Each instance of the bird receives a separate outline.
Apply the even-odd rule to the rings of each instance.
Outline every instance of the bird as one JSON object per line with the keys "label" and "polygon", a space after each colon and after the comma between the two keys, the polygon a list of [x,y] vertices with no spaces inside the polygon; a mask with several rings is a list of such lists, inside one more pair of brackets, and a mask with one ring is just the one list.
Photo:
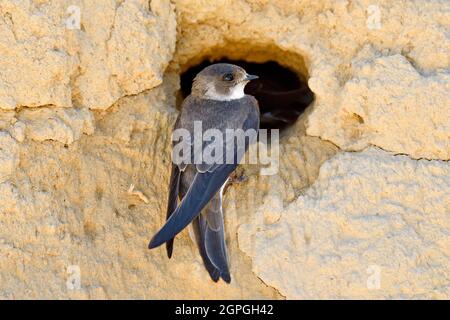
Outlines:
{"label": "bird", "polygon": [[202,141],[198,149],[191,141],[186,144],[192,154],[188,161],[174,163],[172,154],[172,163],[165,225],[153,236],[148,246],[150,250],[165,243],[167,254],[170,260],[173,252],[173,245],[175,236],[191,223],[198,248],[206,269],[214,282],[218,282],[220,278],[227,283],[231,282],[228,257],[225,239],[224,224],[222,204],[224,187],[230,176],[234,172],[250,144],[255,143],[255,139],[246,139],[244,144],[236,143],[236,138],[227,138],[225,134],[226,130],[259,130],[260,117],[258,103],[254,97],[244,93],[245,85],[259,76],[247,74],[244,69],[236,65],[227,63],[218,63],[207,66],[193,78],[191,94],[184,99],[181,106],[181,110],[174,126],[174,131],[180,129],[185,130],[194,136],[195,122],[202,121],[202,133],[209,129],[215,129],[224,135],[223,157],[226,152],[231,152],[232,160],[207,162],[203,160],[198,163],[192,160],[196,153],[205,151],[210,145],[210,141]]}

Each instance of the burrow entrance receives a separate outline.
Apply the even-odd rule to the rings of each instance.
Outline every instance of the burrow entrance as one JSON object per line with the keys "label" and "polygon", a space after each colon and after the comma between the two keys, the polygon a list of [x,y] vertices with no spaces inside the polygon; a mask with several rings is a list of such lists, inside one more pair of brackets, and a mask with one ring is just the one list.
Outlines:
{"label": "burrow entrance", "polygon": [[197,73],[210,64],[221,62],[236,64],[244,68],[248,73],[258,75],[259,79],[253,81],[248,84],[245,89],[245,93],[255,96],[259,103],[261,116],[261,122],[260,127],[264,129],[278,129],[282,130],[293,124],[304,111],[314,101],[314,95],[308,86],[306,80],[299,76],[293,71],[273,61],[261,63],[249,62],[242,60],[219,59],[213,62],[206,60],[187,69],[181,76],[181,93],[183,98],[190,94],[192,82]]}

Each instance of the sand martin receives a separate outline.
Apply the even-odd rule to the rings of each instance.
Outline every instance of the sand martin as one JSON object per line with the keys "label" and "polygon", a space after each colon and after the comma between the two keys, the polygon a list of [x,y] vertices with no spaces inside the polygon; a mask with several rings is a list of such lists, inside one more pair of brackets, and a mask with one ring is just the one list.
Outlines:
{"label": "sand martin", "polygon": [[[190,133],[193,139],[181,142],[191,153],[184,161],[173,161],[170,182],[166,223],[149,242],[149,249],[154,248],[166,243],[167,253],[170,259],[172,254],[174,237],[192,222],[193,229],[198,247],[205,266],[213,281],[217,282],[221,277],[227,284],[231,281],[225,240],[222,204],[223,189],[230,175],[236,168],[248,147],[256,139],[245,139],[244,143],[240,143],[236,137],[229,138],[228,131],[245,132],[249,130],[257,131],[259,127],[259,111],[258,104],[255,98],[244,93],[244,87],[250,81],[259,77],[247,74],[244,69],[233,64],[219,63],[207,67],[197,74],[193,81],[191,94],[185,98],[182,104],[182,109],[175,124],[174,131],[179,130]],[[216,149],[214,156],[220,154],[224,157],[219,161],[216,156],[213,162],[210,158],[193,159],[198,155],[207,151],[211,146],[212,142],[217,142],[217,138],[204,141],[197,145],[191,140],[195,140],[195,125],[201,123],[201,133],[205,133],[209,130],[218,130],[223,136],[223,149]],[[228,157],[224,154],[231,155],[232,162]]]}

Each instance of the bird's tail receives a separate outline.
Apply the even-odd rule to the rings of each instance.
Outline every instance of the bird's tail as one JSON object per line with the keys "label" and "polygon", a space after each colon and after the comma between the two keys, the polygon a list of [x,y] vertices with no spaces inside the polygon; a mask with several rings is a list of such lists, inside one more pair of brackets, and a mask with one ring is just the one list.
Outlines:
{"label": "bird's tail", "polygon": [[220,277],[229,284],[231,280],[228,263],[228,258],[225,240],[223,215],[222,208],[222,192],[218,192],[203,210],[201,214],[195,220],[193,225],[199,250],[206,268],[208,271],[213,281],[217,282]]}

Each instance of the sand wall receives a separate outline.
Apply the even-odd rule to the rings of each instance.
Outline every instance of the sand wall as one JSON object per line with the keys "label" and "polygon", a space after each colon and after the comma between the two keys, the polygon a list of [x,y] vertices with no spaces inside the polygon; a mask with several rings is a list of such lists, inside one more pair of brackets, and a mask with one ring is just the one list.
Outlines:
{"label": "sand wall", "polygon": [[[450,259],[450,3],[446,1],[346,1],[237,0],[233,1],[147,0],[0,0],[0,297],[5,299],[24,298],[213,298],[450,298]],[[180,73],[203,60],[223,57],[258,62],[273,60],[307,77],[316,99],[294,126],[282,133],[279,172],[273,176],[262,176],[254,165],[239,169],[246,179],[229,187],[225,195],[225,216],[232,277],[231,285],[211,283],[187,231],[177,237],[173,258],[169,262],[163,249],[148,251],[147,242],[164,222],[170,163],[170,131],[176,117]],[[131,185],[144,196],[130,191]]]}

